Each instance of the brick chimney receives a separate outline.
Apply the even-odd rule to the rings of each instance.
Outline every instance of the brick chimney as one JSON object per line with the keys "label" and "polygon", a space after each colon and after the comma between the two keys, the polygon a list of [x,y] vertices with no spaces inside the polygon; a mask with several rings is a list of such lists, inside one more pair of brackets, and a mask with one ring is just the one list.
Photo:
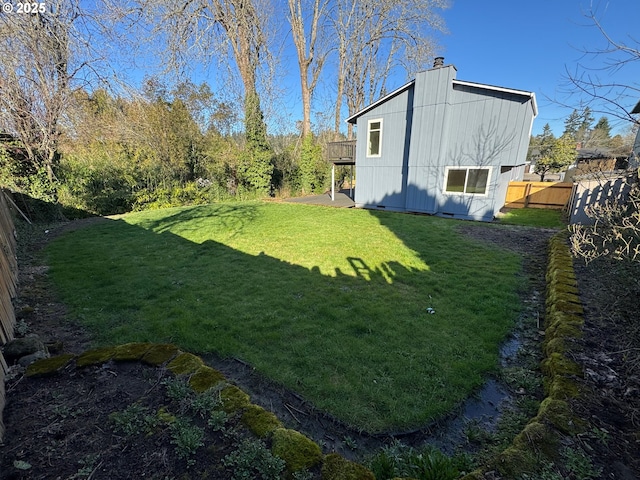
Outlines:
{"label": "brick chimney", "polygon": [[438,56],[440,57],[435,57],[434,61],[433,68],[440,68],[444,66],[444,57]]}

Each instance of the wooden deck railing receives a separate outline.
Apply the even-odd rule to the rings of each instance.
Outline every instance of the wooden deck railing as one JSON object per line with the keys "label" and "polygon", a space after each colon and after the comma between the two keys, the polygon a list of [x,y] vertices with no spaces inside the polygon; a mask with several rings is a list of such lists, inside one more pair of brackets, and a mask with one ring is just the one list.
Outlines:
{"label": "wooden deck railing", "polygon": [[329,142],[327,145],[327,160],[333,163],[355,163],[356,155],[356,140],[345,140],[347,141]]}
{"label": "wooden deck railing", "polygon": [[[18,270],[16,254],[16,236],[12,217],[6,200],[4,191],[0,190],[0,344],[3,345],[13,338],[15,322],[15,314],[12,301],[16,293]],[[8,368],[3,356],[0,351],[0,443],[4,434],[4,425],[2,419],[2,414],[5,403],[4,379]]]}

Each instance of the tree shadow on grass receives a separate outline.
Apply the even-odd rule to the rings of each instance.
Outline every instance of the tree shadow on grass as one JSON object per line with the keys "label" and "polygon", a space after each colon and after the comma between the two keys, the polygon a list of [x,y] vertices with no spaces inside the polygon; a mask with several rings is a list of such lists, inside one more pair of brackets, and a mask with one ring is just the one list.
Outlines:
{"label": "tree shadow on grass", "polygon": [[[415,270],[393,260],[374,267],[358,256],[347,259],[354,273],[335,268],[334,275],[321,274],[319,267],[306,268],[262,253],[252,256],[210,239],[198,244],[172,232],[197,227],[198,221],[218,221],[231,231],[240,231],[259,216],[256,203],[179,209],[161,221],[138,218],[139,226],[117,220],[80,231],[49,246],[51,275],[76,315],[93,330],[99,343],[107,344],[137,341],[172,342],[189,351],[238,358],[256,368],[261,373],[307,398],[312,404],[358,429],[374,433],[403,430],[423,425],[449,410],[469,394],[469,384],[459,376],[472,377],[481,383],[483,372],[467,365],[467,341],[487,325],[468,325],[467,319],[447,316],[448,306],[442,305],[435,316],[424,312],[434,297],[452,282],[446,271],[455,265],[444,261],[434,270]],[[423,253],[421,243],[429,238],[429,225],[405,236],[410,247]],[[402,220],[385,214],[374,214],[393,231],[403,229]],[[438,242],[445,241],[450,229],[444,229]]]}

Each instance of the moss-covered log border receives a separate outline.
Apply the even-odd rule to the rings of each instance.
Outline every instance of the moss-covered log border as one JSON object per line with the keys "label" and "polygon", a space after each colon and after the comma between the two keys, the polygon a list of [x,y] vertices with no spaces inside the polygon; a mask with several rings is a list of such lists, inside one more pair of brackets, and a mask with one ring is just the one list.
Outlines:
{"label": "moss-covered log border", "polygon": [[572,360],[570,354],[573,342],[582,336],[583,310],[578,294],[577,281],[573,267],[573,260],[568,246],[567,232],[560,232],[550,239],[548,264],[546,274],[546,308],[544,325],[545,339],[542,346],[543,354],[541,369],[544,376],[545,399],[541,403],[537,414],[514,439],[510,447],[499,454],[487,465],[465,476],[462,480],[482,480],[487,472],[496,471],[504,478],[517,478],[525,474],[534,474],[543,461],[552,462],[559,458],[560,442],[563,435],[575,435],[583,431],[585,427],[584,421],[574,414],[571,407],[571,400],[581,394],[580,385],[576,380],[582,376],[582,368]]}
{"label": "moss-covered log border", "polygon": [[287,429],[274,414],[250,402],[250,397],[238,387],[228,382],[222,373],[206,365],[199,356],[182,351],[172,344],[132,343],[111,347],[104,347],[90,350],[78,355],[66,354],[34,362],[27,369],[26,376],[33,377],[54,375],[69,368],[81,368],[98,365],[111,361],[139,361],[153,367],[164,367],[175,375],[185,375],[189,377],[189,384],[195,392],[202,392],[221,383],[227,384],[220,390],[224,411],[228,413],[237,412],[241,414],[241,422],[258,438],[272,440],[272,453],[285,461],[287,472],[291,473],[306,468],[311,468],[321,464],[322,480],[375,480],[374,474],[363,466],[350,461],[334,453],[323,455],[319,446],[309,438],[296,431]]}

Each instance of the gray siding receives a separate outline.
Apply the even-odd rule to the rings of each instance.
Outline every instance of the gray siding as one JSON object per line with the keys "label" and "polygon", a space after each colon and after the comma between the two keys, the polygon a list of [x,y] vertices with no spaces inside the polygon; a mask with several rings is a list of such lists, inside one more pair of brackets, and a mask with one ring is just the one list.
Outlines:
{"label": "gray siding", "polygon": [[[534,114],[531,99],[527,94],[474,84],[455,81],[456,69],[450,66],[418,73],[414,82],[390,98],[373,105],[357,118],[358,134],[356,169],[357,173],[356,204],[360,205],[444,215],[479,220],[491,220],[504,203],[506,187],[514,172],[503,172],[501,166],[524,166]],[[492,167],[487,195],[444,194],[445,168],[454,166],[475,167]],[[368,119],[383,119],[382,154],[379,158],[366,158]]]}
{"label": "gray siding", "polygon": [[[357,185],[355,196],[355,203],[366,206],[376,206],[383,205],[388,208],[399,209],[404,209],[406,176],[407,165],[406,161],[410,138],[412,111],[413,88],[411,86],[392,98],[358,118],[357,124],[358,128],[356,175]],[[381,142],[381,157],[367,157],[367,136],[368,120],[383,119]]]}

